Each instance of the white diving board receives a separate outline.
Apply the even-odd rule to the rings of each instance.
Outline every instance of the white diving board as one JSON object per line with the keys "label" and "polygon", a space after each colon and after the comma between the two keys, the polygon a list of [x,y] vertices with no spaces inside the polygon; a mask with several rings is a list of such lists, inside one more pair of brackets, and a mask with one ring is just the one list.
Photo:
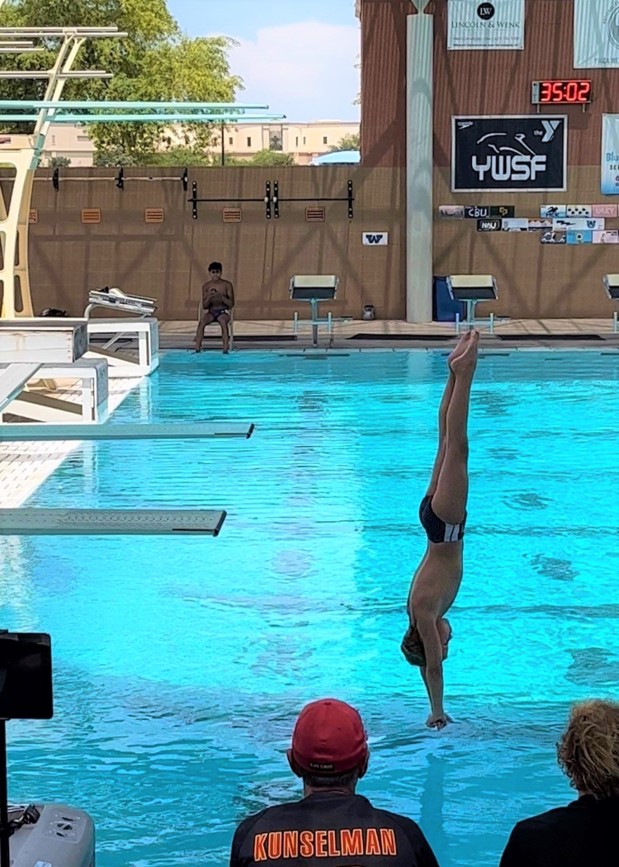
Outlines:
{"label": "white diving board", "polygon": [[17,441],[26,442],[76,440],[141,440],[223,438],[250,438],[254,431],[254,423],[207,423],[152,424],[48,424],[28,424],[8,423],[0,426],[0,442]]}
{"label": "white diving board", "polygon": [[9,364],[6,368],[0,370],[0,412],[18,396],[20,395],[29,379],[36,374],[41,365],[37,363],[30,364],[24,363]]}
{"label": "white diving board", "polygon": [[203,535],[218,536],[226,517],[226,510],[170,509],[132,509],[114,510],[108,509],[0,508],[0,535],[6,536],[17,535],[93,535]]}

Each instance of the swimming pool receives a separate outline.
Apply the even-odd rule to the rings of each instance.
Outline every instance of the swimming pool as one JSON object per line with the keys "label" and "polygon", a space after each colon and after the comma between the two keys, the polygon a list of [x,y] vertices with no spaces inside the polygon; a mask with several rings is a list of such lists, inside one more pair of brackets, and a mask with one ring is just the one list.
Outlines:
{"label": "swimming pool", "polygon": [[4,628],[50,631],[54,643],[56,716],[51,722],[8,724],[11,800],[60,800],[86,809],[96,819],[99,867],[161,867],[226,864],[234,825],[248,813],[300,794],[284,759],[294,718],[305,701],[330,694],[356,704],[366,721],[372,749],[370,771],[358,790],[380,805],[419,820],[443,867],[495,865],[515,820],[569,800],[572,792],[555,764],[554,748],[571,700],[613,694],[619,681],[617,570],[619,563],[619,464],[617,456],[619,353],[522,351],[481,356],[471,411],[471,487],[464,582],[451,616],[455,635],[446,669],[446,707],[457,722],[439,734],[424,728],[428,706],[418,677],[399,654],[410,575],[425,546],[416,515],[436,449],[436,414],[444,382],[445,356],[439,352],[382,351],[312,356],[283,353],[167,353],[159,370],[121,405],[111,423],[141,419],[172,421],[212,418],[256,422],[256,432],[250,441],[105,443],[80,446],[29,502],[39,506],[225,506],[230,513],[219,538],[9,538],[0,540],[0,596]]}

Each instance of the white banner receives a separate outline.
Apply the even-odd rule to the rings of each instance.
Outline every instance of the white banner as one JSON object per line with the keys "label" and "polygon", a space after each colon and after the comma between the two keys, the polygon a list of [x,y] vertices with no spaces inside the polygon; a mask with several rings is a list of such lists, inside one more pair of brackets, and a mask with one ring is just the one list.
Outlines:
{"label": "white banner", "polygon": [[574,0],[574,69],[606,68],[619,67],[619,0]]}
{"label": "white banner", "polygon": [[602,143],[601,166],[601,192],[605,195],[619,195],[619,115],[603,114],[602,119]]}
{"label": "white banner", "polygon": [[524,0],[492,0],[492,2],[480,2],[480,0],[448,0],[448,50],[486,50],[490,49],[517,50],[524,50],[524,36],[525,4]]}

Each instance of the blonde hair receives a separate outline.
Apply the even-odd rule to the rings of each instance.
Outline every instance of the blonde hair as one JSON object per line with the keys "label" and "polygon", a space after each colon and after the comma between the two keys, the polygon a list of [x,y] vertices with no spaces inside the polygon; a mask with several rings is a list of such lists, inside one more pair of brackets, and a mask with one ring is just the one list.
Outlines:
{"label": "blonde hair", "polygon": [[572,707],[567,727],[557,747],[557,752],[559,764],[570,780],[572,786],[582,794],[589,794],[599,800],[619,795],[619,703],[595,699],[576,704]]}

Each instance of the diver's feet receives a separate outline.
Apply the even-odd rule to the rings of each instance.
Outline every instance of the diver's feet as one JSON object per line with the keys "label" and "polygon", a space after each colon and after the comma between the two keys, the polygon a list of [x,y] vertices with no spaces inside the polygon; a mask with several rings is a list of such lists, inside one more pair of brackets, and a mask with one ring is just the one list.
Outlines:
{"label": "diver's feet", "polygon": [[450,368],[456,376],[473,376],[477,364],[478,356],[479,332],[475,331],[469,331],[470,336],[463,351],[450,362]]}
{"label": "diver's feet", "polygon": [[448,358],[448,366],[451,368],[452,361],[463,353],[468,345],[470,338],[471,332],[467,330],[460,338],[454,349],[453,349]]}

